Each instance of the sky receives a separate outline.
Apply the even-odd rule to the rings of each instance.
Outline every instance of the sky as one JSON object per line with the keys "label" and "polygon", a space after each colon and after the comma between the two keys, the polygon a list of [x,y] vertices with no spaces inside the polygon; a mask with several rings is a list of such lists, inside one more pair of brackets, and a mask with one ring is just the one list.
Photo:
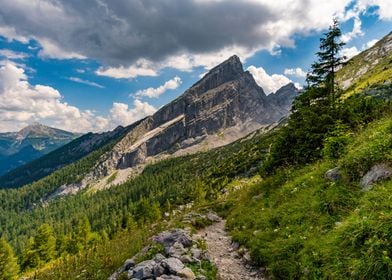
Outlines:
{"label": "sky", "polygon": [[289,82],[301,86],[318,49],[320,37],[327,31],[334,17],[339,20],[343,34],[342,39],[346,44],[341,54],[350,57],[371,46],[378,40],[392,31],[392,11],[389,0],[289,0],[285,1],[267,0],[34,0],[0,0],[0,132],[16,131],[31,123],[38,122],[69,131],[85,133],[90,131],[99,132],[110,130],[119,125],[128,125],[141,118],[151,114],[181,94],[204,75],[210,69],[236,53],[242,61],[245,69],[250,72],[266,94],[270,94]]}

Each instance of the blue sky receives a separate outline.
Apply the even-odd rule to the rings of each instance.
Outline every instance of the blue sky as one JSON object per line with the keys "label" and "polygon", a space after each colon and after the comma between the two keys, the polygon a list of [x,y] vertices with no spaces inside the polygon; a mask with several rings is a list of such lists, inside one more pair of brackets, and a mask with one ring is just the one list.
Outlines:
{"label": "blue sky", "polygon": [[326,31],[334,16],[340,20],[344,39],[347,43],[343,52],[350,57],[365,49],[392,31],[392,13],[388,1],[378,0],[344,1],[339,0],[323,1],[288,1],[283,4],[275,3],[284,1],[250,0],[237,1],[225,0],[128,1],[124,0],[114,1],[95,0],[77,1],[27,0],[12,1],[0,0],[0,117],[0,131],[15,131],[32,122],[38,122],[64,129],[80,132],[109,130],[118,125],[127,125],[144,116],[152,113],[181,94],[194,83],[209,69],[233,54],[239,55],[244,65],[267,94],[292,81],[300,86],[318,48],[319,38]]}

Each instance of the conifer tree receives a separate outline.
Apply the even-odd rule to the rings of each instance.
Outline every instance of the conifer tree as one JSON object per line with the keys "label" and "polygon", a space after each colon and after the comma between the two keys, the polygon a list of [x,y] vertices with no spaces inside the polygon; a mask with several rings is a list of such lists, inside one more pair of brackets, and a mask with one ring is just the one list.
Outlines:
{"label": "conifer tree", "polygon": [[5,239],[1,238],[0,239],[0,279],[3,280],[12,280],[17,279],[17,276],[19,269],[16,258],[15,257],[12,249]]}
{"label": "conifer tree", "polygon": [[333,109],[336,104],[336,95],[337,91],[335,75],[340,66],[343,64],[345,57],[340,56],[339,53],[345,43],[340,40],[341,32],[337,19],[333,19],[333,24],[329,27],[329,31],[320,39],[320,50],[316,53],[318,60],[311,65],[311,70],[307,77],[308,89],[317,88],[322,95],[327,95],[329,103]]}

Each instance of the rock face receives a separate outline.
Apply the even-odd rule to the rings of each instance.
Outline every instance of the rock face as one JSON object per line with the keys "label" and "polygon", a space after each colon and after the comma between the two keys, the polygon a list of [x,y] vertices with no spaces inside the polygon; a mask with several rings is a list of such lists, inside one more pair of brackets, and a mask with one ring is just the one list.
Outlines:
{"label": "rock face", "polygon": [[97,165],[90,177],[97,178],[108,175],[116,169],[125,169],[145,162],[146,158],[153,157],[161,153],[173,153],[179,150],[202,142],[206,137],[236,126],[241,127],[236,134],[232,141],[244,136],[258,128],[276,122],[288,113],[293,99],[298,92],[292,83],[284,87],[275,94],[267,97],[262,88],[258,86],[250,73],[243,71],[243,66],[237,56],[232,56],[221,64],[212,69],[199,81],[175,100],[163,107],[152,116],[148,117],[142,121],[121,140],[99,165]]}
{"label": "rock face", "polygon": [[204,77],[176,99],[160,109],[153,115],[145,118],[127,127],[127,132],[114,146],[112,150],[102,155],[98,162],[80,183],[64,186],[54,193],[72,194],[89,186],[100,188],[110,187],[110,184],[100,184],[102,178],[109,176],[115,172],[121,174],[120,179],[111,184],[119,184],[143,169],[143,165],[147,162],[152,162],[168,155],[178,155],[197,152],[202,149],[222,146],[243,137],[260,128],[270,128],[288,114],[293,99],[298,92],[292,83],[283,87],[274,94],[266,96],[262,88],[257,85],[252,75],[244,70],[241,62],[237,56],[233,56],[208,72]]}

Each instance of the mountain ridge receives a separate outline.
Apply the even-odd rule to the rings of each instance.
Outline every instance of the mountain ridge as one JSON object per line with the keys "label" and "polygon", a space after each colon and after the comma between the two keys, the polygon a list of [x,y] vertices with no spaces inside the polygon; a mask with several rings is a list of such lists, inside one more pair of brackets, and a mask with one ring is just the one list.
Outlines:
{"label": "mountain ridge", "polygon": [[27,126],[16,132],[10,132],[0,133],[0,175],[12,170],[16,168],[40,157],[66,144],[80,136],[80,134],[78,134],[36,123],[32,124]]}

